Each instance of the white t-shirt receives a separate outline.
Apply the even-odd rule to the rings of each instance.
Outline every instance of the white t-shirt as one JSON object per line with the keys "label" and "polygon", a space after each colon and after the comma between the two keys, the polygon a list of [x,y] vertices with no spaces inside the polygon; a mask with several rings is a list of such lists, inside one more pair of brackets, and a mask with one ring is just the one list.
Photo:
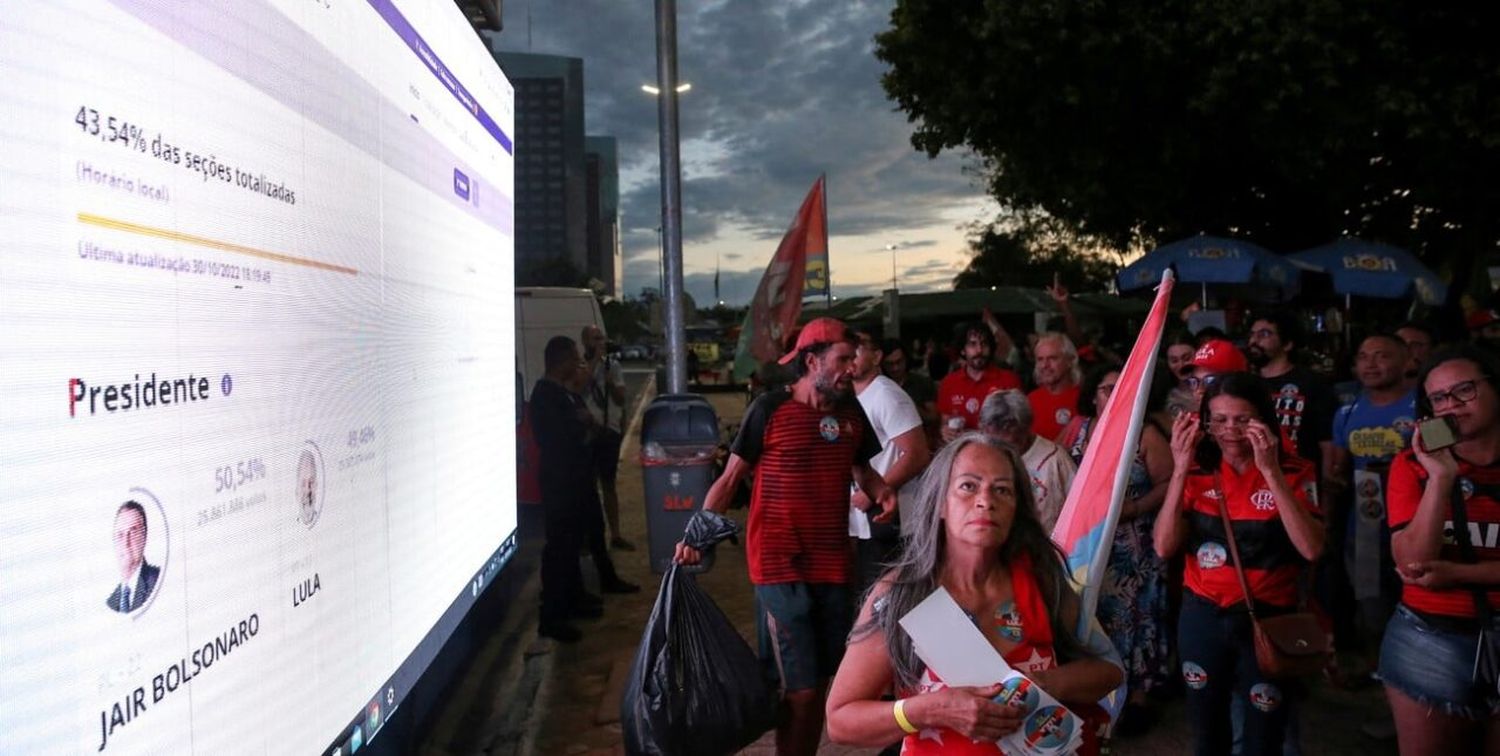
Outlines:
{"label": "white t-shirt", "polygon": [[[883,476],[899,458],[898,449],[891,444],[892,439],[923,425],[915,404],[899,384],[882,375],[876,378],[856,396],[872,426],[882,451],[870,460],[871,468]],[[851,506],[851,534],[863,538],[870,538],[866,514]],[[909,527],[908,512],[914,479],[898,492],[898,501],[903,530]]]}
{"label": "white t-shirt", "polygon": [[1052,441],[1037,435],[1032,445],[1021,457],[1031,477],[1039,518],[1046,532],[1050,534],[1055,526],[1077,470],[1076,465],[1064,449]]}
{"label": "white t-shirt", "polygon": [[613,357],[606,356],[595,366],[586,395],[586,404],[597,422],[617,432],[622,432],[625,412],[624,402],[616,402],[608,387],[615,386],[624,394],[624,385],[619,365]]}

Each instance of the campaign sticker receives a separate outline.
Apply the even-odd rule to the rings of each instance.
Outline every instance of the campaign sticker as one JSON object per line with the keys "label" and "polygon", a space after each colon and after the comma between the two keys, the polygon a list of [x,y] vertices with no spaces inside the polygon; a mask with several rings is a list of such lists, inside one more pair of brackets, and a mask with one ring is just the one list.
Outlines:
{"label": "campaign sticker", "polygon": [[977,413],[980,407],[979,399],[970,397],[965,404],[965,409],[969,414]]}
{"label": "campaign sticker", "polygon": [[1024,725],[1025,740],[1028,745],[1037,748],[1059,749],[1069,742],[1073,734],[1073,724],[1068,718],[1068,712],[1062,706],[1047,706],[1039,709],[1027,719]]}
{"label": "campaign sticker", "polygon": [[1209,678],[1206,671],[1199,665],[1191,661],[1182,663],[1182,672],[1184,680],[1188,687],[1195,690],[1200,690],[1206,687]]}
{"label": "campaign sticker", "polygon": [[1228,555],[1225,546],[1214,542],[1206,542],[1199,547],[1196,553],[1198,564],[1201,569],[1213,569],[1221,567],[1226,564]]}
{"label": "campaign sticker", "polygon": [[1054,415],[1055,422],[1059,425],[1067,425],[1070,421],[1072,417],[1071,411],[1067,408],[1059,408]]}
{"label": "campaign sticker", "polygon": [[1039,705],[1041,701],[1040,694],[1035,683],[1026,677],[1018,675],[1005,681],[999,694],[992,699],[997,703],[1016,707],[1024,713],[1034,711]]}
{"label": "campaign sticker", "polygon": [[1270,713],[1279,707],[1283,698],[1281,691],[1274,685],[1267,683],[1261,683],[1252,687],[1249,694],[1251,704],[1260,711]]}
{"label": "campaign sticker", "polygon": [[996,631],[1000,638],[1013,643],[1019,643],[1023,636],[1022,620],[1020,612],[1013,601],[1008,601],[997,610],[995,617],[997,624]]}
{"label": "campaign sticker", "polygon": [[824,416],[819,423],[819,431],[821,436],[827,441],[832,442],[838,439],[840,432],[838,420],[832,416]]}

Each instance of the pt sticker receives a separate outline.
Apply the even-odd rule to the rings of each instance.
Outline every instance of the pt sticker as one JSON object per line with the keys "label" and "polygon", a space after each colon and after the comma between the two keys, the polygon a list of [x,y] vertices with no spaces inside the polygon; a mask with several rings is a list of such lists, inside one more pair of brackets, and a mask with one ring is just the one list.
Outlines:
{"label": "pt sticker", "polygon": [[1250,702],[1259,711],[1269,713],[1279,708],[1283,698],[1282,692],[1274,685],[1267,683],[1261,683],[1252,687],[1249,693]]}
{"label": "pt sticker", "polygon": [[1005,681],[999,694],[992,700],[1003,705],[1014,706],[1024,713],[1028,713],[1035,710],[1040,703],[1040,694],[1035,684],[1029,678],[1022,676],[1015,676]]}
{"label": "pt sticker", "polygon": [[1182,668],[1183,678],[1188,687],[1195,690],[1200,690],[1206,687],[1208,680],[1208,676],[1205,670],[1199,665],[1190,661],[1183,663]]}
{"label": "pt sticker", "polygon": [[1213,542],[1204,542],[1197,551],[1196,556],[1200,569],[1213,569],[1221,567],[1226,563],[1228,555],[1225,547],[1221,544]]}
{"label": "pt sticker", "polygon": [[1025,720],[1024,727],[1025,742],[1031,747],[1051,749],[1060,748],[1069,742],[1073,734],[1073,724],[1068,718],[1068,711],[1060,706],[1047,706],[1038,710]]}
{"label": "pt sticker", "polygon": [[997,623],[996,632],[1003,640],[1018,644],[1023,638],[1021,615],[1013,600],[1004,603],[997,611],[995,617]]}
{"label": "pt sticker", "polygon": [[819,431],[821,436],[827,441],[832,442],[837,440],[840,434],[839,421],[833,416],[824,416],[819,423]]}

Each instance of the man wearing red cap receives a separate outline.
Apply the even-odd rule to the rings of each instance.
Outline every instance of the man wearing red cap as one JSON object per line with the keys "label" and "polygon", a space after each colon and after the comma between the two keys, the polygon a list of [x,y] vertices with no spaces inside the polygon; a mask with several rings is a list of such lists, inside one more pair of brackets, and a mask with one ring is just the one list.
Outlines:
{"label": "man wearing red cap", "polygon": [[[868,418],[852,396],[855,347],[840,320],[819,317],[802,328],[793,350],[778,361],[795,368],[797,377],[787,391],[765,393],[749,406],[724,471],[705,496],[704,509],[722,514],[745,476],[754,475],[746,548],[750,577],[756,594],[761,659],[781,683],[785,703],[776,736],[778,754],[815,754],[821,737],[827,683],[837,669],[855,616],[854,577],[847,540],[851,482],[855,482],[881,512],[875,521],[886,522],[895,514],[897,496],[868,462],[882,450]],[[698,551],[678,542],[676,561],[694,565],[702,559]]]}

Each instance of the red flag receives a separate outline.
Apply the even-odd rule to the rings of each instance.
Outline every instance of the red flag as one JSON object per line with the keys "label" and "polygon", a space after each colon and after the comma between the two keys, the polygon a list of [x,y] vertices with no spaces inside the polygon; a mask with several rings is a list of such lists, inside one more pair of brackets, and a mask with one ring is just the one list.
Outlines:
{"label": "red flag", "polygon": [[744,380],[762,363],[779,358],[785,350],[784,338],[795,325],[801,310],[808,255],[826,255],[828,246],[824,207],[824,179],[820,176],[808,193],[790,227],[782,239],[759,284],[742,327],[735,360],[735,375],[737,380]]}

